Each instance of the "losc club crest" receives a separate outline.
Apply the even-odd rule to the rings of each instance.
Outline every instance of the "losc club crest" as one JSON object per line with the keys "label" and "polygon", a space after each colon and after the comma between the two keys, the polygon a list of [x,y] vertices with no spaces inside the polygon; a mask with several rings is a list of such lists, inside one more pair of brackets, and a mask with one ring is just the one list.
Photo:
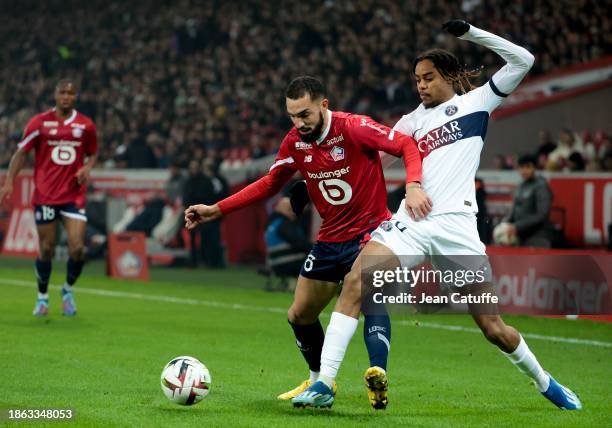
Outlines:
{"label": "losc club crest", "polygon": [[132,251],[128,250],[120,256],[116,262],[119,272],[124,276],[131,277],[135,277],[139,275],[143,265],[142,260]]}
{"label": "losc club crest", "polygon": [[393,228],[393,224],[392,223],[388,221],[385,221],[380,224],[380,228],[384,231],[388,232]]}
{"label": "losc club crest", "polygon": [[457,113],[458,109],[459,108],[455,105],[450,105],[445,108],[445,113],[447,116],[451,116]]}
{"label": "losc club crest", "polygon": [[76,127],[72,129],[72,133],[75,139],[76,138],[80,138],[83,134],[83,130],[80,128]]}
{"label": "losc club crest", "polygon": [[344,150],[343,148],[339,146],[334,146],[330,152],[331,157],[334,161],[338,161],[343,160],[345,156],[344,154]]}

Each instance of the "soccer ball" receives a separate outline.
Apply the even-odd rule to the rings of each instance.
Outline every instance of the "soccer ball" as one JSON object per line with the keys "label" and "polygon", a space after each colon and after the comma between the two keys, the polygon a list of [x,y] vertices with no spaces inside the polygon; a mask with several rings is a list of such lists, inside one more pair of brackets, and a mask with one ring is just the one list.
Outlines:
{"label": "soccer ball", "polygon": [[196,358],[189,356],[180,356],[171,360],[164,368],[161,375],[161,388],[168,399],[174,403],[182,405],[192,405],[201,401],[207,396],[210,390],[211,382],[211,377],[208,369]]}
{"label": "soccer ball", "polygon": [[510,226],[507,222],[502,222],[495,227],[493,231],[493,239],[495,244],[499,245],[508,246],[512,246],[516,245],[518,241],[517,236],[513,233],[511,233]]}

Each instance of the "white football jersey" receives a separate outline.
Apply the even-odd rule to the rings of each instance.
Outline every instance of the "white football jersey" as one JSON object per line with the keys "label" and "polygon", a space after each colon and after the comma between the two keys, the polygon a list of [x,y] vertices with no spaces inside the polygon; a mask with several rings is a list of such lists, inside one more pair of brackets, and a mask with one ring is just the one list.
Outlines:
{"label": "white football jersey", "polygon": [[417,141],[423,160],[422,186],[433,202],[433,209],[430,215],[454,212],[465,212],[474,213],[478,211],[475,195],[475,176],[478,168],[490,114],[521,81],[533,64],[533,57],[528,51],[486,31],[471,26],[470,31],[460,38],[475,42],[490,48],[502,56],[508,62],[486,84],[463,95],[456,95],[449,100],[435,107],[427,108],[422,104],[414,111],[402,117],[393,128],[398,131],[411,136]]}
{"label": "white football jersey", "polygon": [[456,95],[450,100],[435,107],[427,109],[421,104],[417,109],[401,118],[393,129],[412,137],[418,142],[418,146],[423,158],[422,186],[433,202],[433,209],[430,215],[452,212],[477,212],[478,208],[475,199],[475,175],[478,168],[487,128],[490,113],[502,102],[503,98],[495,94],[489,83],[472,91],[464,95]]}

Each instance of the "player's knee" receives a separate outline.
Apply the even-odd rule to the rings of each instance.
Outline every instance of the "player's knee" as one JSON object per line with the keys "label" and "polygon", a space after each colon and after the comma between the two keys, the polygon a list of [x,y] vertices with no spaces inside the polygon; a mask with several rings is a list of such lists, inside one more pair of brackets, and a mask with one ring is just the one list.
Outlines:
{"label": "player's knee", "polygon": [[80,245],[74,245],[69,248],[69,257],[74,260],[80,260],[83,258],[84,254],[84,247],[81,243]]}
{"label": "player's knee", "polygon": [[302,325],[306,325],[314,323],[317,319],[319,314],[312,311],[307,308],[301,307],[294,304],[289,308],[287,316],[288,316],[288,320],[291,324]]}
{"label": "player's knee", "polygon": [[350,297],[351,299],[355,299],[359,300],[361,295],[361,290],[360,286],[361,282],[361,278],[360,271],[352,270],[345,276],[343,285],[342,294],[346,297]]}
{"label": "player's knee", "polygon": [[44,261],[48,261],[52,259],[54,254],[54,243],[49,241],[41,241],[39,244],[39,252],[40,250],[39,258]]}

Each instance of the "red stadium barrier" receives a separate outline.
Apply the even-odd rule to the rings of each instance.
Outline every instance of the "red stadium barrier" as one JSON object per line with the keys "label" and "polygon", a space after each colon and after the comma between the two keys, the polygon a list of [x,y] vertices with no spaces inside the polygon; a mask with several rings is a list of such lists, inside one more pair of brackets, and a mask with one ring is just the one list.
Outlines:
{"label": "red stadium barrier", "polygon": [[[520,279],[536,284],[539,280],[551,277],[566,283],[573,280],[578,288],[574,297],[583,308],[593,310],[595,305],[601,305],[601,312],[612,313],[612,296],[610,290],[612,283],[612,254],[602,250],[556,249],[546,249],[488,246],[487,253],[491,258],[500,298],[500,308],[503,312],[534,315],[543,315],[557,318],[578,319],[612,322],[612,314],[600,315],[585,314],[581,315],[551,315],[549,306],[558,302],[552,290],[548,299],[543,294],[532,299],[518,291]],[[568,264],[568,256],[577,257],[568,269],[564,269],[563,263]],[[505,277],[504,284],[500,285],[501,277]],[[533,299],[539,299],[539,306]],[[574,266],[579,262],[584,266]],[[597,302],[597,296],[602,298]]]}
{"label": "red stadium barrier", "polygon": [[[612,223],[612,174],[548,174],[549,182],[555,196],[553,203],[554,210],[564,213],[563,225],[569,244],[577,247],[592,246],[604,246],[608,238],[607,224]],[[25,172],[17,176],[11,201],[3,205],[4,214],[0,213],[0,231],[4,237],[1,254],[27,256],[35,256],[38,252],[38,243],[30,201],[33,188],[31,173]],[[233,263],[262,262],[265,252],[263,234],[267,219],[267,212],[263,202],[232,214],[222,221],[222,236],[227,249],[227,259]],[[93,192],[125,199],[129,205],[140,204],[150,196],[163,192],[166,177],[165,172],[115,170],[115,171],[94,171]],[[490,216],[497,218],[507,214],[511,206],[513,193],[519,179],[517,172],[479,171],[478,175],[484,179]],[[388,189],[399,183],[403,183],[403,169],[385,170]],[[242,183],[232,186],[232,191],[240,190]],[[0,184],[3,180],[3,173],[0,173]]]}
{"label": "red stadium barrier", "polygon": [[3,208],[9,207],[8,223],[0,224],[0,231],[5,234],[2,247],[2,254],[6,255],[29,256],[33,256],[37,255],[39,250],[38,237],[36,230],[34,215],[31,204],[31,197],[34,189],[32,173],[28,172],[19,175],[15,180],[13,188],[13,193],[10,200]]}
{"label": "red stadium barrier", "polygon": [[570,175],[566,176],[555,176],[548,181],[554,195],[553,206],[564,210],[566,214],[564,231],[567,241],[573,245],[580,246],[590,245],[605,246],[608,238],[608,225],[612,223],[612,177],[603,178],[597,177],[584,177]]}

